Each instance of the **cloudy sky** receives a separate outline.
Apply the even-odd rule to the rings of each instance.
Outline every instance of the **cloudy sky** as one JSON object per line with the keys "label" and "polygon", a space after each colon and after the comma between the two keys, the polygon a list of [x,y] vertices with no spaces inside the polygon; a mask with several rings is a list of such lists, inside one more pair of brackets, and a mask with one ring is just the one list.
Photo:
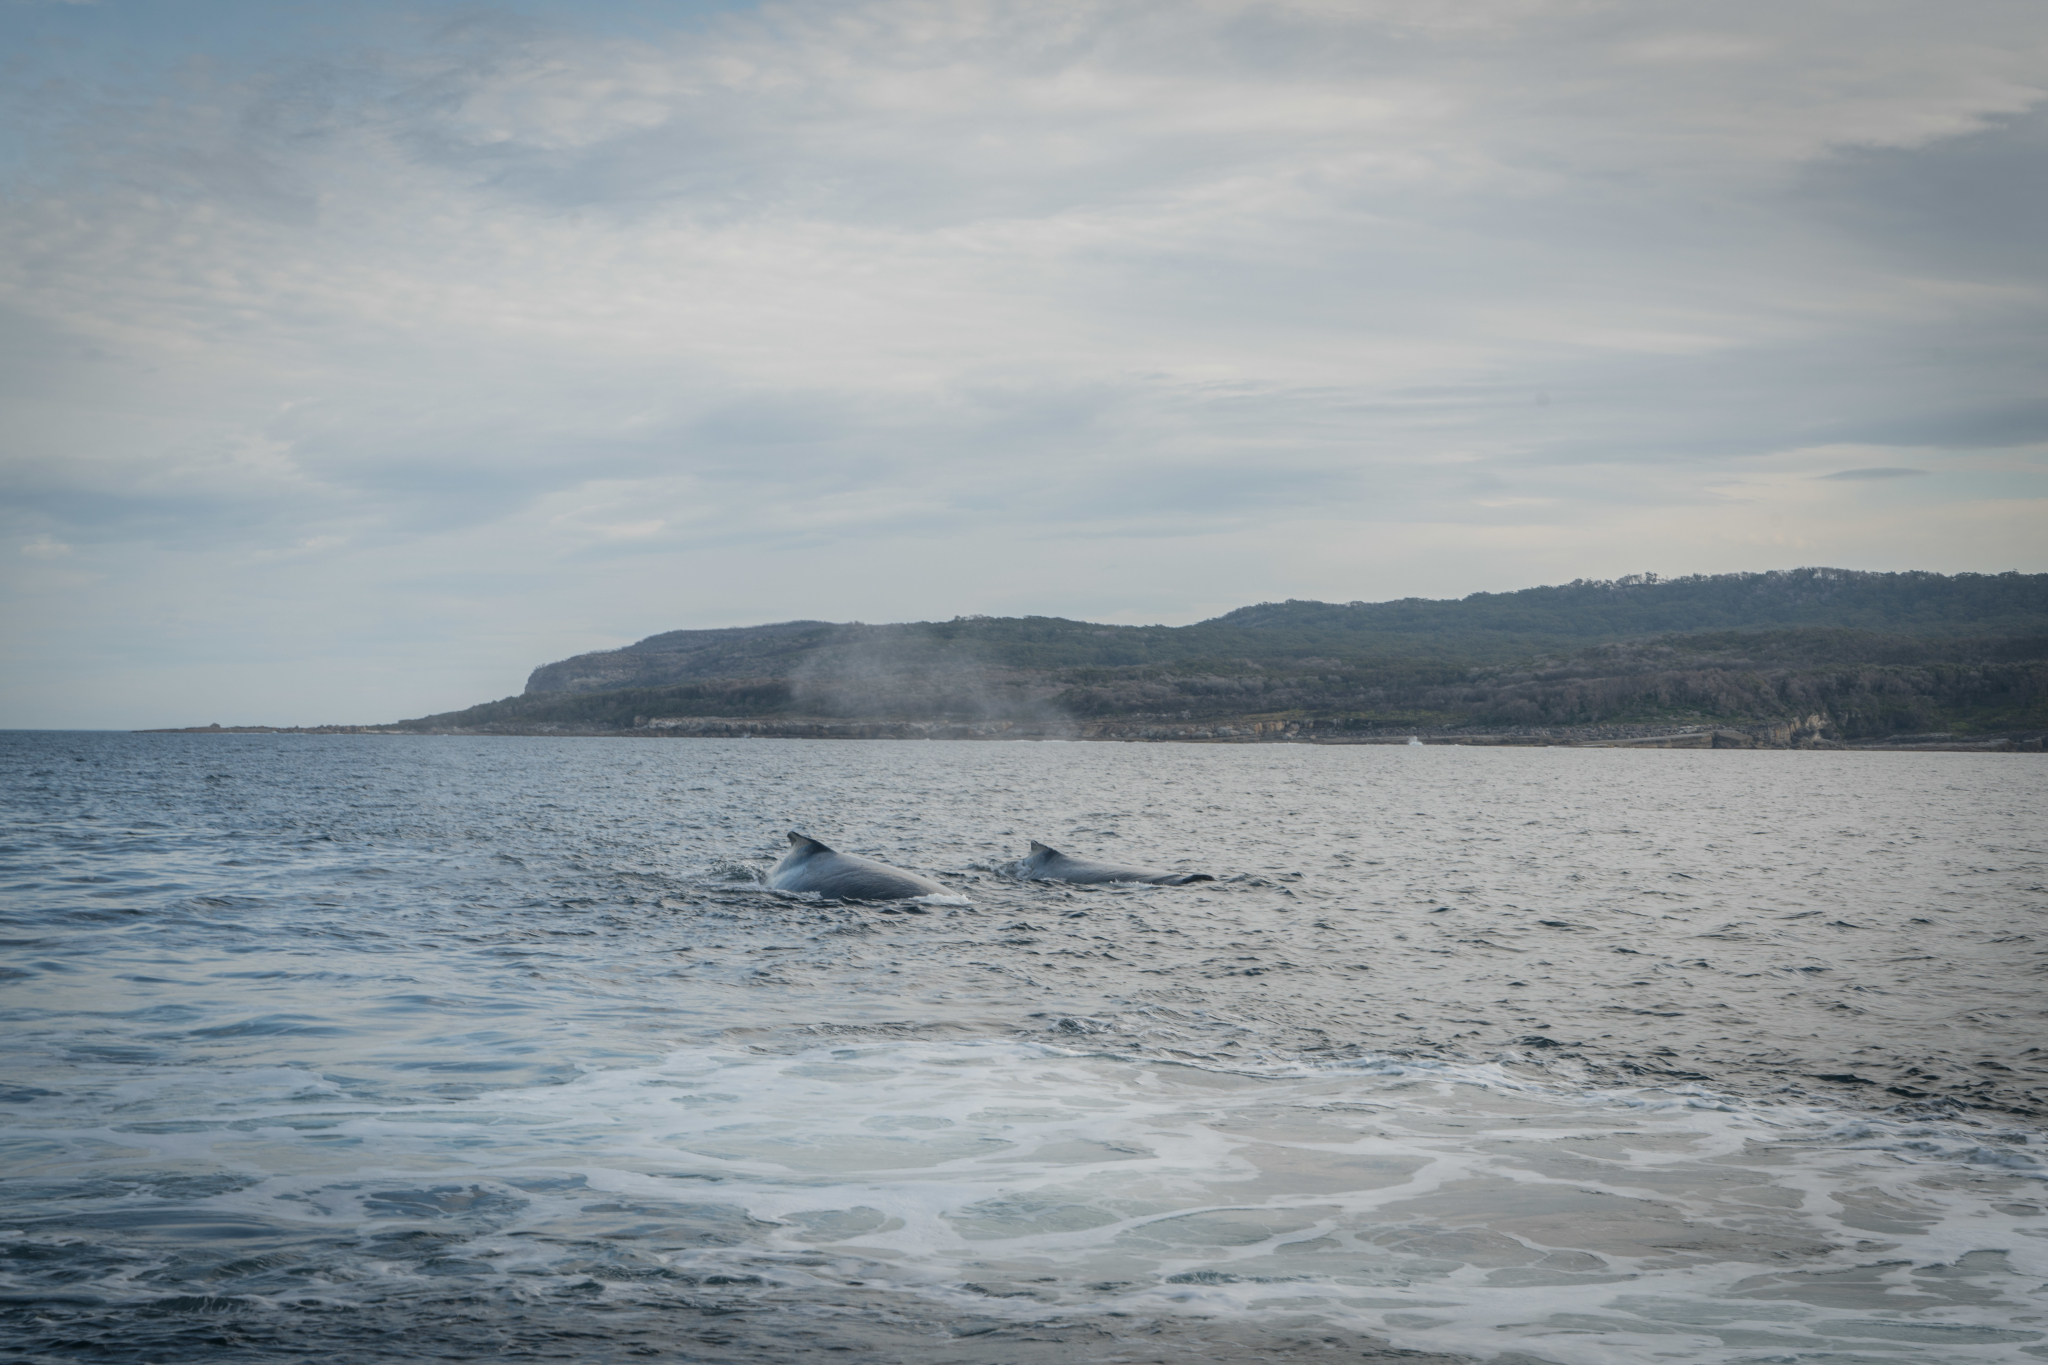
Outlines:
{"label": "cloudy sky", "polygon": [[2048,570],[2048,7],[2035,0],[1644,0],[779,0],[775,3],[292,3],[287,0],[0,0],[0,595],[6,614],[0,724],[108,726],[392,720],[516,692],[535,664],[668,629],[800,618],[904,620],[990,612],[1181,624],[1262,599],[1451,596],[1587,577],[1798,567]]}

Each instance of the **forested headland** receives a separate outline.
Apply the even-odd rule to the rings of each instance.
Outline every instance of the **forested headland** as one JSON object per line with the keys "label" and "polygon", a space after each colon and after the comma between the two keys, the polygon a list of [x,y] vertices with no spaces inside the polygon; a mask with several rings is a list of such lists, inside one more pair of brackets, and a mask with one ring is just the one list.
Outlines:
{"label": "forested headland", "polygon": [[904,733],[903,725],[950,727],[963,734],[1063,732],[1178,738],[1295,735],[1339,740],[1405,732],[1448,734],[1670,726],[1795,727],[1813,743],[1849,742],[1907,735],[2015,735],[2048,730],[2048,575],[1871,573],[1820,568],[1665,579],[1647,575],[1445,600],[1263,603],[1189,626],[1114,626],[1046,617],[978,618],[882,625],[809,621],[658,634],[628,646],[537,667],[520,696],[397,724],[398,729],[445,732]]}

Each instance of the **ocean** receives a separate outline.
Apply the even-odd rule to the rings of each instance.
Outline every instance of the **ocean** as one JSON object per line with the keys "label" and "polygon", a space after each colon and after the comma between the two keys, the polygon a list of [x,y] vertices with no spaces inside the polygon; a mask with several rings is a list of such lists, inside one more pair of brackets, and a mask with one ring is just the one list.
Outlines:
{"label": "ocean", "polygon": [[[1,735],[0,1360],[35,1362],[399,1360],[1033,1362],[1345,1361],[1897,1365],[2048,1360],[2048,764],[2032,756],[1340,746],[11,733]],[[766,890],[789,829],[940,879],[948,895],[902,905],[837,905]],[[1191,886],[1061,887],[1005,875],[1033,838],[1079,856],[1215,875]]]}

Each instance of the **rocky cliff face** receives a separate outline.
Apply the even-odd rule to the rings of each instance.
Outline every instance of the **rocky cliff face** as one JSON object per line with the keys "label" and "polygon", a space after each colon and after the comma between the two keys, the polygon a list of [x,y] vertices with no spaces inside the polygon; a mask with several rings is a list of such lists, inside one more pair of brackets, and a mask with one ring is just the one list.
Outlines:
{"label": "rocky cliff face", "polygon": [[658,661],[651,666],[623,650],[587,654],[540,666],[530,674],[523,695],[611,690],[626,687],[653,685],[666,679],[667,670]]}
{"label": "rocky cliff face", "polygon": [[523,695],[588,692],[664,685],[710,678],[787,676],[813,649],[867,628],[812,621],[799,621],[759,626],[704,630],[679,630],[656,635],[621,649],[584,654],[536,668],[529,676]]}

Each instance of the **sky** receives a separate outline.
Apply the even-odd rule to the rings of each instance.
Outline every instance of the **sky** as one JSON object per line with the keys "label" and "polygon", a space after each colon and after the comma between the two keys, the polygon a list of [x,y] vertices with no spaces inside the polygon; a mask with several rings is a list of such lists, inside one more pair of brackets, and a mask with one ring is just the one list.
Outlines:
{"label": "sky", "polygon": [[799,619],[887,621],[1026,614],[1179,625],[1262,600],[1451,597],[1587,578],[1791,568],[2048,571],[2048,7],[2035,0],[1723,0],[1713,5],[1592,0],[779,0],[775,3],[292,3],[287,0],[0,1],[0,727],[385,722],[516,693],[537,664],[671,630]]}

